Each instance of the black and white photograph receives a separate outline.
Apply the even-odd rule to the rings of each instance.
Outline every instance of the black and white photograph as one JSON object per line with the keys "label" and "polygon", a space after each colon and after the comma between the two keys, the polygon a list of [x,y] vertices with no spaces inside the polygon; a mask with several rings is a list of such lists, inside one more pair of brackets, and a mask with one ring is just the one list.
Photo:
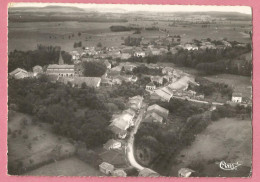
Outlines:
{"label": "black and white photograph", "polygon": [[172,5],[53,3],[9,3],[8,12],[8,174],[23,176],[65,176],[158,177],[252,177],[252,25],[252,9],[248,6],[220,6]]}

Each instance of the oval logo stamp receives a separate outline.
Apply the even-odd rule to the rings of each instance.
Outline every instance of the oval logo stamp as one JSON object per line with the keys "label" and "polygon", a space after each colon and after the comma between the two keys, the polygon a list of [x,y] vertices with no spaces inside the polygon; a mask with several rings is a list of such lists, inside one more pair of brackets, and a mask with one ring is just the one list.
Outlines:
{"label": "oval logo stamp", "polygon": [[232,163],[228,163],[224,161],[222,161],[219,163],[219,167],[224,170],[237,170],[238,167],[242,165],[243,164],[238,163],[240,162]]}

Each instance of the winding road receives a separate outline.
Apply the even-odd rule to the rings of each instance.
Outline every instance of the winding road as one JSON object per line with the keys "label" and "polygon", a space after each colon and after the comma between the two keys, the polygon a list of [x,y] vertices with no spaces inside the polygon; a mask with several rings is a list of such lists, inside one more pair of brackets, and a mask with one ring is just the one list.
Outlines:
{"label": "winding road", "polygon": [[140,112],[136,120],[135,125],[132,131],[131,131],[127,146],[127,154],[128,160],[132,166],[138,169],[139,170],[145,169],[144,168],[144,167],[137,163],[136,159],[135,161],[134,152],[134,146],[133,148],[134,140],[134,136],[136,133],[143,118],[143,116],[145,112],[146,108],[144,107],[140,109]]}

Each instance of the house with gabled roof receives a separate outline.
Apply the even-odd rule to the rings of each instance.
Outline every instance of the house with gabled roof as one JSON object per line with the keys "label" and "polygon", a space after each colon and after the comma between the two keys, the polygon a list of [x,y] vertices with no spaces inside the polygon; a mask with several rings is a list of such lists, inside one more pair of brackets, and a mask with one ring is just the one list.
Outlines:
{"label": "house with gabled roof", "polygon": [[148,83],[146,86],[146,90],[148,90],[148,91],[156,89],[156,85],[152,82]]}
{"label": "house with gabled roof", "polygon": [[16,68],[16,69],[9,73],[10,76],[16,79],[22,79],[28,77],[29,77],[29,73],[25,70],[20,68]]}
{"label": "house with gabled roof", "polygon": [[114,170],[114,166],[113,165],[106,162],[104,162],[99,165],[99,170],[103,173],[108,174],[106,175],[111,175]]}
{"label": "house with gabled roof", "polygon": [[145,168],[141,170],[140,171],[138,176],[143,177],[159,177],[160,175],[156,172],[151,169],[147,168]]}
{"label": "house with gabled roof", "polygon": [[161,99],[163,101],[169,102],[173,95],[171,94],[170,94],[162,89],[158,89],[153,92],[158,95]]}
{"label": "house with gabled roof", "polygon": [[242,101],[242,93],[234,92],[232,95],[232,102],[241,103]]}
{"label": "house with gabled roof", "polygon": [[112,176],[119,177],[126,177],[127,176],[126,172],[122,169],[117,169],[112,172]]}
{"label": "house with gabled roof", "polygon": [[163,117],[162,117],[156,113],[154,112],[149,112],[145,117],[144,122],[154,122],[163,123]]}
{"label": "house with gabled roof", "polygon": [[167,118],[169,113],[169,110],[166,109],[156,104],[154,104],[150,106],[147,108],[147,113],[156,113],[162,117],[165,118]]}
{"label": "house with gabled roof", "polygon": [[121,142],[117,140],[111,139],[109,140],[105,143],[103,147],[107,150],[116,149],[122,148],[121,147]]}

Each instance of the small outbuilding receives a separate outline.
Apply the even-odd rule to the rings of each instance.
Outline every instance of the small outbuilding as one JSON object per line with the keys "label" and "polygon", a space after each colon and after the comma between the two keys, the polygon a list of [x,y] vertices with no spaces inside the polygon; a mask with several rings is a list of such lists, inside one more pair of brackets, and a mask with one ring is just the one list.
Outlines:
{"label": "small outbuilding", "polygon": [[232,96],[232,102],[239,103],[243,102],[242,101],[242,93],[233,93]]}
{"label": "small outbuilding", "polygon": [[178,172],[178,176],[181,177],[189,177],[193,174],[192,173],[196,172],[194,170],[187,168],[181,168]]}
{"label": "small outbuilding", "polygon": [[122,169],[116,169],[118,170],[114,170],[112,173],[112,176],[119,177],[126,177],[127,176],[126,172]]}
{"label": "small outbuilding", "polygon": [[108,174],[106,175],[111,175],[114,170],[114,166],[113,165],[106,162],[104,162],[99,165],[99,170],[103,173]]}

